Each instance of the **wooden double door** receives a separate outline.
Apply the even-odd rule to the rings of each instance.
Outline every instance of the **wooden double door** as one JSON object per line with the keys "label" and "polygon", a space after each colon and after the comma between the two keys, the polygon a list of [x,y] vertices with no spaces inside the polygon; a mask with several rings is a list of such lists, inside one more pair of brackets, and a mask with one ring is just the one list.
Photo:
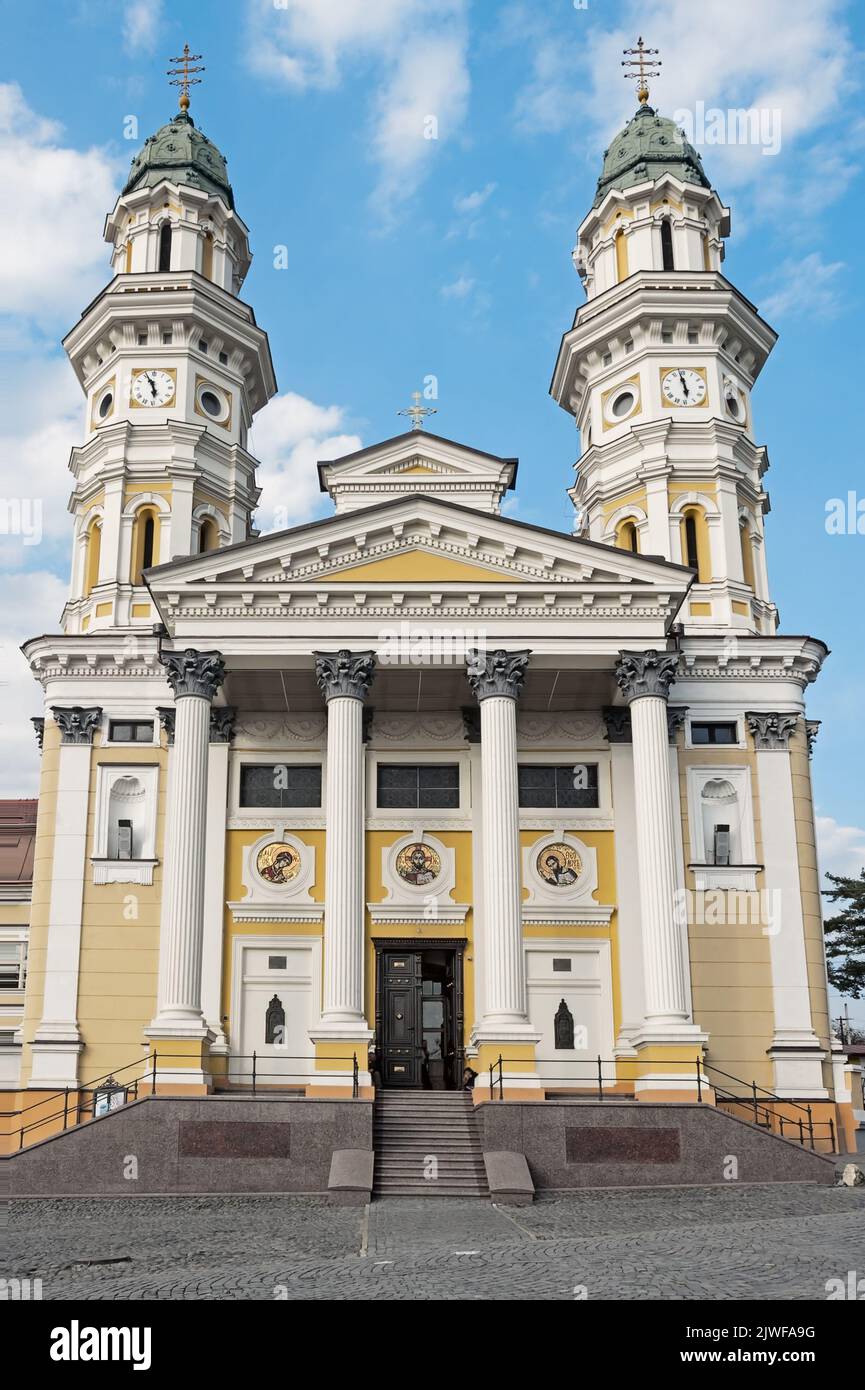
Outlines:
{"label": "wooden double door", "polygon": [[391,942],[377,947],[376,1034],[376,1067],[383,1087],[445,1090],[461,1088],[463,1065],[462,943],[412,944],[403,949]]}

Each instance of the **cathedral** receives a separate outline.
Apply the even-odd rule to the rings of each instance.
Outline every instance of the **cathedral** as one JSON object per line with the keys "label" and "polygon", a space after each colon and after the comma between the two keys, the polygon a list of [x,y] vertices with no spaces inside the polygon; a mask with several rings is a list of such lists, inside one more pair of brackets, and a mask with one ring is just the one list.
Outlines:
{"label": "cathedral", "polygon": [[327,517],[259,535],[257,462],[246,446],[252,421],[278,390],[266,332],[241,294],[252,252],[223,155],[193,120],[185,87],[176,114],[144,142],[105,224],[111,278],[63,340],[84,398],[81,441],[71,452],[72,581],[58,628],[25,643],[24,654],[44,694],[38,808],[19,802],[2,828],[21,847],[0,901],[4,970],[1,1083],[9,1112],[96,1088],[109,1105],[133,1083],[170,1096],[283,1091],[314,1100],[429,1090],[522,1104],[566,1097],[665,1104],[709,1099],[732,1110],[757,1094],[777,1134],[806,1108],[818,1148],[852,1147],[860,1099],[830,1031],[809,759],[817,730],[805,698],[828,652],[821,640],[780,625],[766,566],[768,448],[758,441],[752,394],[777,335],[722,270],[732,219],[695,150],[640,90],[638,110],[610,144],[572,256],[585,295],[554,356],[551,394],[579,430],[571,531],[559,532],[505,515],[519,461],[432,432],[418,403],[405,432],[317,466]]}

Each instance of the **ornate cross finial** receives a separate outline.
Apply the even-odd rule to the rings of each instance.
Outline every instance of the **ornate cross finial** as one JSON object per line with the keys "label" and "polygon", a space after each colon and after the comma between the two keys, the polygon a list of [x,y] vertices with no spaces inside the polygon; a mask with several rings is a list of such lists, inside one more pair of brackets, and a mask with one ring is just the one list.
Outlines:
{"label": "ornate cross finial", "polygon": [[422,430],[424,426],[424,418],[438,412],[436,408],[423,407],[419,404],[423,398],[421,392],[416,391],[411,394],[415,405],[396,412],[401,416],[407,416],[411,418],[411,429],[416,430]]}
{"label": "ornate cross finial", "polygon": [[643,105],[647,104],[649,95],[648,81],[660,75],[658,70],[662,64],[656,56],[660,51],[655,48],[646,48],[641,35],[635,48],[622,50],[626,56],[621,65],[626,67],[625,78],[638,81],[637,94],[639,102]]}
{"label": "ornate cross finial", "polygon": [[185,112],[190,105],[189,86],[201,84],[201,79],[190,75],[206,70],[204,66],[189,66],[197,62],[203,55],[190,53],[189,44],[185,43],[182,55],[168,60],[181,66],[166,71],[168,76],[172,79],[170,85],[180,86],[181,90],[179,98],[179,108]]}

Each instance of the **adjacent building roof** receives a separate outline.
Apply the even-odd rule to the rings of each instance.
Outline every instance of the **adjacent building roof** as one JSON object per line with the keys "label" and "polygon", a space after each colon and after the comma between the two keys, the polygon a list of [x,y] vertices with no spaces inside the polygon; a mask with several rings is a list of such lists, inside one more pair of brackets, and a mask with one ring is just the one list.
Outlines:
{"label": "adjacent building roof", "polygon": [[36,799],[0,800],[0,886],[19,884],[29,889],[33,876],[33,857],[38,803]]}

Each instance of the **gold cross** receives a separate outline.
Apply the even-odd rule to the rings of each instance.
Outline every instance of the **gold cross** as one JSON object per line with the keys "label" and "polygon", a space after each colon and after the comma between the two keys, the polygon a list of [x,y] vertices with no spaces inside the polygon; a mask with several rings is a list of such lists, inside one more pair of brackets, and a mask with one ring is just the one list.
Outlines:
{"label": "gold cross", "polygon": [[424,426],[424,418],[438,412],[436,408],[423,407],[419,404],[423,397],[421,392],[416,391],[411,395],[415,405],[396,412],[401,416],[407,416],[411,418],[411,429],[416,430],[422,430]]}
{"label": "gold cross", "polygon": [[636,80],[638,84],[637,94],[639,102],[644,105],[648,102],[649,93],[648,80],[661,76],[658,70],[662,64],[656,56],[660,51],[655,48],[645,48],[643,39],[639,36],[636,48],[622,50],[627,58],[620,64],[627,69],[623,76],[627,79]]}
{"label": "gold cross", "polygon": [[168,60],[181,66],[166,71],[167,75],[172,79],[170,85],[178,86],[182,89],[179,99],[179,106],[181,110],[186,111],[190,105],[189,86],[201,84],[201,79],[189,75],[206,70],[204,66],[189,66],[197,61],[204,55],[191,53],[187,42],[181,55]]}

